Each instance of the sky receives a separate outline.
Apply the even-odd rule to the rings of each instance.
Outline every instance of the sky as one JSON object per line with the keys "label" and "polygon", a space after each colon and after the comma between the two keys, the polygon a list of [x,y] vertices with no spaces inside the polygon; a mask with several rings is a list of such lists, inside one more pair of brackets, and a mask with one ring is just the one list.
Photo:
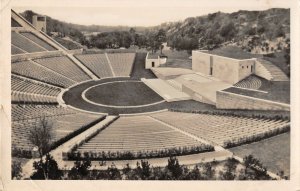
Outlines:
{"label": "sky", "polygon": [[112,0],[108,1],[100,0],[96,1],[92,0],[83,0],[79,1],[73,0],[50,1],[46,0],[42,1],[36,1],[36,3],[32,3],[32,0],[20,0],[11,7],[18,12],[22,12],[25,10],[31,10],[38,13],[46,15],[59,20],[76,24],[89,25],[105,25],[114,26],[118,25],[137,26],[153,26],[158,25],[164,22],[181,21],[189,17],[199,16],[219,11],[229,13],[243,9],[244,10],[265,10],[274,7],[285,7],[287,4],[274,3],[270,4],[268,1],[254,0],[249,1],[245,0],[228,0],[222,1],[216,0],[211,3],[213,1],[201,0],[131,0]]}

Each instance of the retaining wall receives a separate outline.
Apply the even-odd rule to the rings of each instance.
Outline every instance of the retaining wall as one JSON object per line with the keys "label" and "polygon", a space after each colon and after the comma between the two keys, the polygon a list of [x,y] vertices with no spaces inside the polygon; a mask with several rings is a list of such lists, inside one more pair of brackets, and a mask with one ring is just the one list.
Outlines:
{"label": "retaining wall", "polygon": [[241,95],[228,92],[220,91],[218,91],[217,94],[216,103],[216,107],[219,109],[236,109],[257,110],[277,110],[290,111],[290,105],[288,104],[281,103],[268,100],[265,100],[257,98]]}
{"label": "retaining wall", "polygon": [[39,52],[29,53],[14,55],[11,56],[11,62],[21,61],[31,59],[43,58],[48,57],[56,56],[60,56],[64,55],[63,51],[42,51],[44,52]]}

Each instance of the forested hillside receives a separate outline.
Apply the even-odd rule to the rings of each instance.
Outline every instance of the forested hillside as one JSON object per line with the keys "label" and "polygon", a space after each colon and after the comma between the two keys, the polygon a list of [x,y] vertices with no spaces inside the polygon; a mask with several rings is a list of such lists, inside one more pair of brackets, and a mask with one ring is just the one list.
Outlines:
{"label": "forested hillside", "polygon": [[[283,9],[276,8],[263,11],[246,11],[242,10],[234,13],[226,13],[218,12],[202,16],[188,18],[181,22],[167,22],[158,26],[148,27],[112,26],[96,26],[98,25],[87,26],[79,25],[63,22],[47,17],[47,32],[57,32],[62,36],[68,36],[74,40],[91,48],[113,48],[128,47],[132,45],[145,48],[146,47],[155,51],[159,49],[163,40],[165,40],[171,48],[179,50],[186,50],[189,52],[194,49],[214,49],[226,45],[235,45],[240,47],[244,50],[249,52],[266,54],[289,49],[290,19],[290,9]],[[30,11],[25,11],[22,15],[31,22],[32,15],[37,13]],[[98,32],[98,34],[87,37],[82,32]]]}
{"label": "forested hillside", "polygon": [[240,46],[251,46],[251,42],[255,46],[259,44],[258,42],[263,42],[267,43],[270,41],[279,41],[276,39],[281,38],[288,39],[290,31],[290,9],[271,9],[264,11],[240,11],[228,14],[226,13],[218,12],[204,16],[187,18],[182,22],[170,23],[166,23],[160,26],[167,31],[167,35],[168,45],[177,49],[193,49],[197,48],[212,49],[217,47],[224,43],[235,43]]}

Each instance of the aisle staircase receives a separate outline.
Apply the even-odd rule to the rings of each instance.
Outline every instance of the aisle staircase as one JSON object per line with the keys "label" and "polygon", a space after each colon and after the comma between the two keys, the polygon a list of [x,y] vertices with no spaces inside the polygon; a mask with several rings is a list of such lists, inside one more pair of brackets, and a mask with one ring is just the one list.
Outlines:
{"label": "aisle staircase", "polygon": [[257,59],[256,66],[256,75],[257,75],[268,80],[273,81],[289,81],[289,79],[283,71],[279,68],[270,62],[266,60],[262,59]]}

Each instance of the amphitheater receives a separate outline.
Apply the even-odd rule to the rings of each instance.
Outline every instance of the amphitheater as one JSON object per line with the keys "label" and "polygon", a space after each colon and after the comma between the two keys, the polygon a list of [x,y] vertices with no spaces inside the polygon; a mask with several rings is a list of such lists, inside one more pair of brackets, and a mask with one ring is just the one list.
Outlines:
{"label": "amphitheater", "polygon": [[31,128],[39,124],[40,118],[45,118],[53,125],[53,152],[61,159],[60,166],[64,165],[76,158],[83,158],[88,155],[93,161],[102,160],[168,157],[170,155],[196,155],[197,160],[204,160],[209,157],[214,160],[221,160],[234,155],[226,148],[262,139],[267,135],[271,136],[288,131],[290,122],[284,119],[268,119],[248,116],[228,115],[216,112],[201,112],[197,105],[208,105],[216,110],[221,109],[267,110],[282,110],[289,111],[289,97],[284,99],[280,98],[274,100],[271,94],[273,90],[266,91],[263,87],[268,86],[271,81],[278,81],[282,83],[289,83],[288,78],[276,67],[267,62],[260,65],[265,65],[262,76],[253,74],[233,84],[220,80],[216,77],[203,74],[192,69],[173,68],[161,67],[149,69],[144,68],[146,53],[137,52],[123,53],[84,53],[80,50],[68,50],[43,32],[37,30],[20,15],[12,11],[11,47],[12,61],[11,66],[12,150],[13,156],[36,157],[36,150],[28,139]]}

